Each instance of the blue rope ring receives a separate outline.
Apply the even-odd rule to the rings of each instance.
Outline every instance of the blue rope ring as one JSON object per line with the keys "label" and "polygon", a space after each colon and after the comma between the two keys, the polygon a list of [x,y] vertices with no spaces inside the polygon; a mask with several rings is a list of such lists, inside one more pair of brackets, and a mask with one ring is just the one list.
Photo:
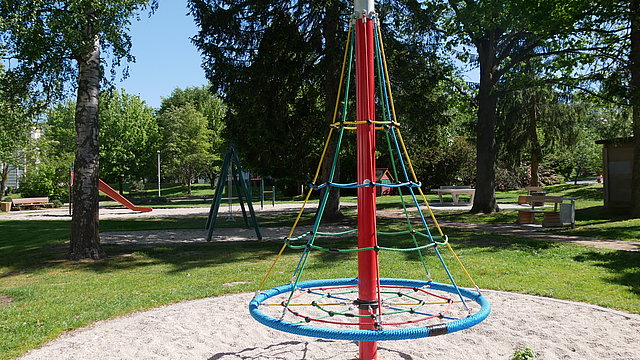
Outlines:
{"label": "blue rope ring", "polygon": [[[325,328],[293,323],[273,318],[261,312],[259,308],[262,303],[268,299],[292,290],[292,284],[287,284],[261,292],[253,298],[249,305],[249,311],[253,318],[262,324],[277,330],[294,334],[319,338],[342,340],[371,341],[399,340],[414,339],[450,333],[466,329],[483,321],[490,314],[490,304],[481,294],[464,288],[458,288],[463,297],[473,300],[481,306],[480,310],[468,317],[441,324],[405,329],[356,330]],[[402,279],[390,279],[384,278],[380,279],[381,285],[415,287],[419,288],[427,286],[431,289],[452,293],[457,293],[456,288],[450,285],[429,281]],[[348,278],[344,279],[328,279],[307,281],[298,283],[298,289],[307,289],[316,287],[339,286],[357,285],[358,278]]]}

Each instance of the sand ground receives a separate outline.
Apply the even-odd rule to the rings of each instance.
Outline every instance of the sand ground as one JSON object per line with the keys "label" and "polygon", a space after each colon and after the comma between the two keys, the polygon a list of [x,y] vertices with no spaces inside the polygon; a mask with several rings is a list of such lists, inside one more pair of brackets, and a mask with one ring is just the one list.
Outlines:
{"label": "sand ground", "polygon": [[[70,332],[21,358],[25,360],[68,359],[88,360],[133,359],[200,359],[205,360],[292,359],[357,359],[358,346],[355,342],[317,339],[294,335],[273,330],[258,323],[251,318],[247,310],[252,294],[239,294],[178,303],[94,324],[89,327]],[[640,358],[640,317],[590,305],[510,293],[486,291],[485,295],[491,303],[492,312],[487,320],[473,328],[456,333],[423,339],[379,342],[379,358],[386,360],[446,359],[451,360],[490,359],[510,359],[516,349],[528,347],[535,351],[538,359],[594,359],[636,360]]]}

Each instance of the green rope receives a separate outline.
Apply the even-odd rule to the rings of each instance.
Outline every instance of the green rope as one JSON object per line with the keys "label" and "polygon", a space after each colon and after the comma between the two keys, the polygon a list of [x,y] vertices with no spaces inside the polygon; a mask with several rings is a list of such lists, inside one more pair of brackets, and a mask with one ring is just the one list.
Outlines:
{"label": "green rope", "polygon": [[[295,250],[306,249],[311,249],[324,251],[328,252],[343,253],[352,253],[371,250],[380,250],[400,252],[405,252],[418,251],[432,247],[446,245],[448,242],[448,237],[444,236],[444,241],[440,242],[434,240],[433,242],[421,246],[416,243],[416,246],[411,248],[402,248],[380,247],[382,246],[374,247],[357,248],[351,249],[345,249],[329,248],[320,246],[313,244],[306,244],[296,245],[292,243],[292,239],[286,239],[285,242],[288,247]],[[433,239],[442,238],[433,236]]]}

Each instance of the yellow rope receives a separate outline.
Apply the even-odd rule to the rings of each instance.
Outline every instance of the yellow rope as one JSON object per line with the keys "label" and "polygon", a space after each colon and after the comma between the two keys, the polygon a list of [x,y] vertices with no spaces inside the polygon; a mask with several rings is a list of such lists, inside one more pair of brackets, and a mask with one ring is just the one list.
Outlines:
{"label": "yellow rope", "polygon": [[[382,37],[382,33],[379,28],[377,32],[379,39],[380,47],[383,63],[389,97],[392,113],[394,123],[398,123],[392,94],[390,81]],[[407,150],[401,134],[398,128],[398,135],[403,152],[407,160],[408,166],[413,178],[414,182],[418,183],[418,180],[414,170]],[[449,243],[447,243],[447,247],[467,277],[471,282],[478,292],[480,287],[478,287],[461,261]],[[431,218],[434,222],[436,228],[441,237],[443,233],[427,200],[421,188],[418,188],[419,193],[429,212]]]}
{"label": "yellow rope", "polygon": [[[343,62],[339,84],[338,92],[333,116],[332,123],[336,123],[337,114],[339,105],[346,66],[352,29],[352,24],[350,23],[348,31],[348,35],[343,58]],[[327,137],[320,160],[313,179],[312,183],[316,183],[318,177],[321,170],[322,164],[330,142],[333,132],[333,128],[330,128],[330,131]],[[281,257],[287,245],[285,242],[268,270],[258,289],[258,292],[262,291],[264,285],[272,272],[273,269]],[[313,189],[309,189],[302,206],[290,231],[288,237],[290,238],[295,231],[296,227],[300,220]]]}

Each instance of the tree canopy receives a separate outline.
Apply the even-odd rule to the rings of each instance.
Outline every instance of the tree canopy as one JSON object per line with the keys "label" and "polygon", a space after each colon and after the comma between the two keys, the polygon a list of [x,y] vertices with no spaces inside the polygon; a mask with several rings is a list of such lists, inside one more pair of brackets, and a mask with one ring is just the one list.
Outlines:
{"label": "tree canopy", "polygon": [[[229,110],[226,117],[228,138],[233,141],[251,169],[262,174],[304,182],[310,181],[322,150],[334,110],[345,41],[352,10],[350,2],[332,0],[312,1],[271,0],[261,1],[190,0],[191,11],[200,29],[193,41],[203,54],[203,67],[214,88],[224,94]],[[415,0],[387,1],[378,7],[391,72],[397,75],[392,82],[398,103],[405,111],[399,113],[401,120],[417,130],[414,134],[430,134],[424,129],[432,129],[450,120],[447,114],[449,108],[441,89],[436,89],[449,68],[436,54],[432,16]],[[354,156],[343,156],[335,180],[348,178],[355,175],[355,164],[347,162]],[[339,192],[333,188],[324,218],[339,218]],[[321,178],[327,178],[331,161],[324,160]],[[331,145],[324,159],[332,159],[334,150]],[[344,151],[354,150],[345,145]]]}
{"label": "tree canopy", "polygon": [[172,107],[160,114],[158,119],[163,140],[162,156],[165,172],[176,178],[181,179],[184,184],[188,186],[189,193],[191,193],[191,183],[201,174],[205,172],[207,168],[211,166],[216,157],[211,151],[212,131],[207,128],[208,119],[191,104],[191,102],[181,107]]}

